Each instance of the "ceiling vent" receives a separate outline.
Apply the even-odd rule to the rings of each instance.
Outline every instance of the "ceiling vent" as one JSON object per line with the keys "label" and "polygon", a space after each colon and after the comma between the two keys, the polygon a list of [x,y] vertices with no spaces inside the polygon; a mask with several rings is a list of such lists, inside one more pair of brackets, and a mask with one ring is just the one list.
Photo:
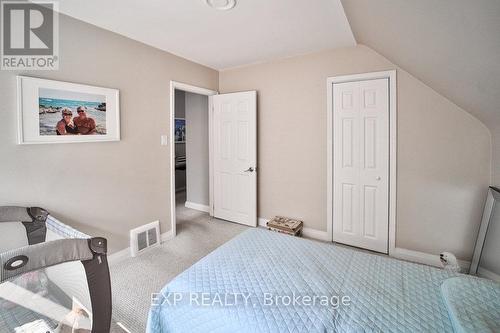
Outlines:
{"label": "ceiling vent", "polygon": [[211,7],[217,10],[226,11],[231,9],[235,7],[236,3],[236,0],[205,0],[206,4]]}
{"label": "ceiling vent", "polygon": [[158,246],[160,244],[159,221],[153,222],[131,230],[130,231],[130,242],[131,256],[134,257],[146,250],[150,248]]}

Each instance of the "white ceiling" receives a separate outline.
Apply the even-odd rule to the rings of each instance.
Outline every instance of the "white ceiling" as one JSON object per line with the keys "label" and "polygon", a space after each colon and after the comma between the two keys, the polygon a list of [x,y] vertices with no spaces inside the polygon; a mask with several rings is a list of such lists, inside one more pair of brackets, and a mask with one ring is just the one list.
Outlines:
{"label": "white ceiling", "polygon": [[479,119],[491,130],[493,135],[500,133],[500,0],[342,0],[349,21],[357,41],[374,49]]}
{"label": "white ceiling", "polygon": [[495,135],[500,129],[500,0],[320,0],[237,0],[237,6],[231,11],[217,11],[207,6],[203,0],[65,0],[60,2],[60,11],[66,14],[215,69],[219,70],[322,50],[356,45],[356,41],[372,48],[388,58],[485,123]]}
{"label": "white ceiling", "polygon": [[212,68],[219,70],[332,48],[357,45],[339,0],[238,0],[235,8],[229,11],[217,11],[207,6],[204,0],[60,0],[60,11],[65,14],[123,35]]}

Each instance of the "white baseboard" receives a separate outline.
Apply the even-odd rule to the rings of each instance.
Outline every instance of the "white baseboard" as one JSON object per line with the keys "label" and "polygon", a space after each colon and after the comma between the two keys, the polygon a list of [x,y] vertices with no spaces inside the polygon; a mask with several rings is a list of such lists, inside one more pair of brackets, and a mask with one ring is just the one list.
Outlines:
{"label": "white baseboard", "polygon": [[[401,248],[395,248],[393,252],[389,255],[392,257],[412,262],[438,267],[442,267],[438,253],[437,255]],[[305,237],[327,242],[331,242],[332,241],[327,232],[309,228],[303,228],[303,236]],[[470,265],[470,261],[458,260],[458,262],[463,272],[468,272]],[[269,219],[259,218],[258,223],[260,227],[267,227],[266,223],[270,220]],[[486,277],[489,272],[485,272],[482,274]],[[491,275],[487,278],[494,279]]]}
{"label": "white baseboard", "polygon": [[[331,240],[326,231],[322,231],[310,228],[306,228],[304,227],[302,231],[302,235],[306,238],[310,238],[318,240],[327,242]],[[270,220],[269,219],[263,218],[258,218],[258,225],[261,227],[267,227],[266,223]]]}
{"label": "white baseboard", "polygon": [[[442,267],[438,254],[432,254],[396,247],[390,255],[392,257],[412,262],[438,267]],[[331,239],[326,231],[322,231],[310,228],[303,228],[303,236],[305,237],[327,242],[331,242]],[[128,247],[108,256],[108,261],[110,265],[116,264],[122,260],[130,257],[130,248]],[[500,276],[484,269],[481,269],[477,272],[482,276],[496,281],[500,281]],[[204,211],[208,211],[208,206],[190,203],[186,202],[186,207],[193,209]],[[173,238],[172,229],[160,235],[161,242],[167,241]],[[462,272],[468,272],[470,265],[470,261],[458,260],[459,264],[462,269]],[[267,227],[266,223],[270,220],[269,219],[263,218],[258,218],[258,226],[263,227]]]}
{"label": "white baseboard", "polygon": [[[107,256],[108,261],[109,265],[113,265],[118,263],[125,259],[130,258],[131,256],[131,251],[130,247],[128,247],[124,249]],[[170,230],[160,235],[160,241],[163,242],[167,241],[173,238],[173,235],[172,230]]]}
{"label": "white baseboard", "polygon": [[113,265],[129,257],[131,257],[130,248],[131,247],[128,247],[124,249],[114,253],[107,256],[107,258],[109,265]]}
{"label": "white baseboard", "polygon": [[331,242],[331,239],[326,231],[322,231],[310,228],[303,228],[303,232],[302,233],[304,237],[309,238],[310,238],[326,242]]}
{"label": "white baseboard", "polygon": [[[391,255],[393,257],[404,260],[423,264],[438,267],[442,267],[439,257],[439,254],[432,254],[401,248],[395,248]],[[463,273],[467,273],[470,267],[470,262],[462,260],[457,260],[461,268]]]}
{"label": "white baseboard", "polygon": [[207,205],[199,204],[187,201],[185,203],[185,207],[188,208],[204,212],[209,212],[210,210],[209,206]]}
{"label": "white baseboard", "polygon": [[174,237],[173,234],[172,230],[170,230],[166,232],[161,234],[160,238],[161,242],[164,242],[170,240]]}
{"label": "white baseboard", "polygon": [[270,220],[268,219],[262,218],[258,218],[258,226],[263,227],[267,227],[266,223]]}

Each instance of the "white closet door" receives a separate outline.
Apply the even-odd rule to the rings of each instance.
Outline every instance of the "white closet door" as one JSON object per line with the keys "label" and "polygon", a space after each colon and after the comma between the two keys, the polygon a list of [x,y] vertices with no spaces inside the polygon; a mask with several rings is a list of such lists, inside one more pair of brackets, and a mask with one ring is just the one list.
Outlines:
{"label": "white closet door", "polygon": [[333,241],[384,253],[388,253],[389,205],[389,102],[388,79],[379,79],[363,81],[333,84],[334,122],[333,146]]}
{"label": "white closet door", "polygon": [[257,174],[256,170],[257,144],[256,91],[234,93],[213,96],[214,160],[214,216],[223,219],[251,226],[257,226]]}

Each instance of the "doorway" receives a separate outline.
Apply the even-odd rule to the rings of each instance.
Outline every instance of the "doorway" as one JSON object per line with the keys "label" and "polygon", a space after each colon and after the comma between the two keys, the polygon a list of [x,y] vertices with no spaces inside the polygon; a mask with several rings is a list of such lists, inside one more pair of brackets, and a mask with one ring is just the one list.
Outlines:
{"label": "doorway", "polygon": [[185,215],[195,212],[205,212],[209,210],[210,201],[209,182],[210,177],[209,170],[209,145],[210,129],[209,118],[211,101],[210,97],[218,93],[215,91],[178,82],[171,81],[170,88],[170,129],[169,133],[170,159],[171,170],[170,175],[171,188],[170,192],[171,224],[172,235],[175,236],[177,232],[177,214]]}
{"label": "doorway", "polygon": [[328,228],[333,241],[391,255],[395,247],[396,179],[396,82],[395,71],[389,71],[328,78],[328,148],[327,155],[328,185],[327,206]]}
{"label": "doorway", "polygon": [[170,119],[171,123],[169,136],[170,150],[171,179],[170,200],[172,237],[177,233],[177,217],[197,219],[196,215],[202,213],[205,220],[210,217],[251,226],[257,226],[257,178],[256,91],[219,94],[214,91],[182,83],[171,81],[170,98]]}
{"label": "doorway", "polygon": [[198,94],[175,89],[175,98],[174,140],[175,144],[175,181],[176,203],[176,228],[188,226],[184,222],[188,223],[201,217],[208,218],[209,208],[209,96]]}

